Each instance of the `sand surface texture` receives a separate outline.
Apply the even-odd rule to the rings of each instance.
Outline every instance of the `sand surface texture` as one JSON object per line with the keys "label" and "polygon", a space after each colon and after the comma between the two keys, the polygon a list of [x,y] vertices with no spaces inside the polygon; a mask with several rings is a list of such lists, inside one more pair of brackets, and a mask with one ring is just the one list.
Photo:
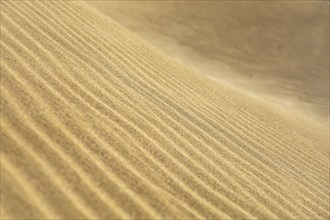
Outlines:
{"label": "sand surface texture", "polygon": [[1,219],[228,219],[329,219],[329,142],[328,127],[267,104],[246,94],[190,70],[118,23],[85,3],[76,1],[1,1]]}

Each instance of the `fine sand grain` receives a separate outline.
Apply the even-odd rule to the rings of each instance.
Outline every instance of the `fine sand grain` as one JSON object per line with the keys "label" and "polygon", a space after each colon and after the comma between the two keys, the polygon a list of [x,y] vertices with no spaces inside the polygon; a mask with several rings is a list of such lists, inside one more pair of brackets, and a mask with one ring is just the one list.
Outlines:
{"label": "fine sand grain", "polygon": [[328,127],[276,108],[199,74],[192,72],[111,19],[103,15],[85,3],[77,1],[1,1],[1,219],[245,219],[329,219],[329,142]]}

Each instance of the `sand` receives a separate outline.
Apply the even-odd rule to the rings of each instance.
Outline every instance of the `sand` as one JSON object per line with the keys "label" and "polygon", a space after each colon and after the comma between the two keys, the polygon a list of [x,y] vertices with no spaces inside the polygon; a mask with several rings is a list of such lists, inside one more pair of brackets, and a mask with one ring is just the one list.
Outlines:
{"label": "sand", "polygon": [[1,219],[258,219],[329,219],[329,133],[328,126],[274,106],[248,95],[221,82],[217,82],[201,74],[194,72],[120,24],[81,1],[1,1]]}
{"label": "sand", "polygon": [[321,122],[329,123],[329,38],[330,28],[329,21],[330,5],[329,1],[216,1],[141,1],[89,1],[88,3],[159,48],[177,61],[197,72],[228,84],[260,99],[273,103],[282,108],[300,112]]}

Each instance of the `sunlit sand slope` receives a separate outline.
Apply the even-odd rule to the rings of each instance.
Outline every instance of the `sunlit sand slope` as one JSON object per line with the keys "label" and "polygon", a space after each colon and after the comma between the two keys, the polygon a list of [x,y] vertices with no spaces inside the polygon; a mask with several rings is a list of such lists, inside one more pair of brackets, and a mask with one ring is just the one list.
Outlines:
{"label": "sunlit sand slope", "polygon": [[221,84],[189,71],[118,24],[81,2],[69,1],[1,1],[1,219],[106,219],[159,219],[163,218],[264,219],[329,219],[329,165],[328,130],[265,105]]}
{"label": "sunlit sand slope", "polygon": [[126,27],[138,34],[180,62],[201,73],[226,82],[258,97],[270,101],[288,109],[302,112],[323,122],[328,122],[329,116],[329,21],[330,1],[185,1],[88,1],[91,5]]}

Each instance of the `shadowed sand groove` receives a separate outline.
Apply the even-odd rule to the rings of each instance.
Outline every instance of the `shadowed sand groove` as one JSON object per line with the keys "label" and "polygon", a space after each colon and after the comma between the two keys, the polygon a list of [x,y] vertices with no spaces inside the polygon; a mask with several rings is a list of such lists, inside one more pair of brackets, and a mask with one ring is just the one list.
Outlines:
{"label": "shadowed sand groove", "polygon": [[83,2],[1,1],[1,219],[58,219],[69,218],[92,219],[161,219],[166,218],[185,219],[329,219],[329,157],[328,129],[322,125],[282,111],[263,102],[251,98],[238,91],[189,71],[120,25],[91,8]]}

